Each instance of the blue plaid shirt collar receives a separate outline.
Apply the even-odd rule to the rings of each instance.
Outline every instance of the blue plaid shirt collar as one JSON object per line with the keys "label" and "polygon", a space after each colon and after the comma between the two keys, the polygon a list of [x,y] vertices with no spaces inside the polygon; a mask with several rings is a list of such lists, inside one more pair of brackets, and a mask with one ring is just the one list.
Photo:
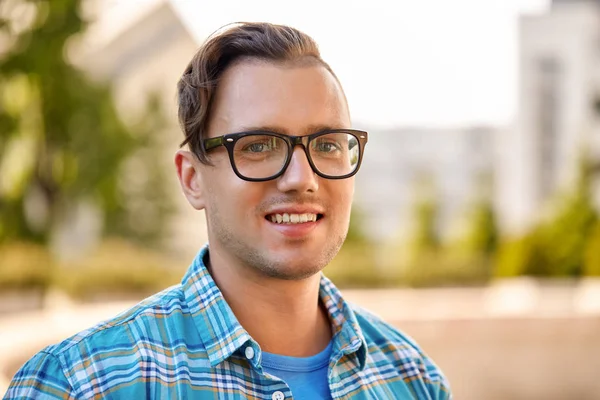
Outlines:
{"label": "blue plaid shirt collar", "polygon": [[[261,352],[258,344],[240,324],[213,279],[204,263],[204,259],[210,249],[205,245],[198,253],[184,277],[182,283],[186,302],[207,352],[210,363],[213,367],[230,357],[249,342],[255,349],[258,356],[252,360],[260,369]],[[341,293],[328,278],[321,276],[319,296],[328,311],[332,327],[333,339],[332,358],[340,358],[345,355],[354,354],[360,371],[365,367],[367,352],[367,345],[354,313],[348,304],[343,299]]]}

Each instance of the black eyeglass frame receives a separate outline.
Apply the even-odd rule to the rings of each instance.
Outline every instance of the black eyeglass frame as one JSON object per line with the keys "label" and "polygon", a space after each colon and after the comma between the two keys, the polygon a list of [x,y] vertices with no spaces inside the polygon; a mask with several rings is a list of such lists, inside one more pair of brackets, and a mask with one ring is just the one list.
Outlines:
{"label": "black eyeglass frame", "polygon": [[[224,135],[217,137],[205,139],[203,141],[204,150],[207,152],[223,145],[227,149],[231,165],[234,172],[240,179],[253,182],[262,182],[272,180],[277,178],[284,174],[288,167],[292,157],[294,148],[298,145],[302,146],[306,155],[308,161],[314,173],[323,178],[328,179],[346,179],[355,175],[358,171],[362,162],[364,152],[364,148],[368,140],[368,134],[366,131],[351,129],[328,129],[308,135],[300,136],[292,136],[269,131],[257,130],[234,133]],[[255,134],[273,136],[283,139],[288,144],[288,150],[287,157],[280,171],[274,175],[264,178],[249,178],[242,175],[238,170],[235,164],[233,151],[236,143],[240,138]],[[358,140],[359,152],[358,162],[355,168],[351,173],[341,176],[332,176],[321,173],[316,167],[309,153],[308,147],[311,142],[318,137],[333,133],[344,133],[352,135]]]}

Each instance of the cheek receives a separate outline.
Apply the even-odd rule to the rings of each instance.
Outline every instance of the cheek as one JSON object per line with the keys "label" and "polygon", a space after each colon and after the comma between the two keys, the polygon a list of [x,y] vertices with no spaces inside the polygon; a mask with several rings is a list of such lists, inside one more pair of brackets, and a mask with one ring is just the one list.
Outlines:
{"label": "cheek", "polygon": [[262,199],[261,184],[257,183],[243,181],[237,177],[230,167],[229,170],[218,169],[209,179],[209,184],[207,185],[208,203],[207,211],[211,214],[217,213],[219,219],[223,221],[230,220],[238,221],[243,218],[250,218],[256,214],[256,209]]}
{"label": "cheek", "polygon": [[350,213],[353,199],[354,189],[354,181],[351,179],[347,180],[343,180],[331,182],[334,184],[331,188],[332,198],[332,204],[336,211],[336,215],[340,215],[339,222],[342,223],[347,223],[350,217]]}

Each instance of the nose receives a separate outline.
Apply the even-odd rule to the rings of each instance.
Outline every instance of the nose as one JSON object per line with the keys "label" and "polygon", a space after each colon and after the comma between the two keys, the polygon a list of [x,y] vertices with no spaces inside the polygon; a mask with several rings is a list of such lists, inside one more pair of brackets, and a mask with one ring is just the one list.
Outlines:
{"label": "nose", "polygon": [[310,165],[306,154],[301,146],[295,146],[290,162],[285,172],[278,178],[277,183],[278,189],[283,192],[288,192],[293,191],[301,193],[306,192],[316,192],[318,189],[318,178]]}

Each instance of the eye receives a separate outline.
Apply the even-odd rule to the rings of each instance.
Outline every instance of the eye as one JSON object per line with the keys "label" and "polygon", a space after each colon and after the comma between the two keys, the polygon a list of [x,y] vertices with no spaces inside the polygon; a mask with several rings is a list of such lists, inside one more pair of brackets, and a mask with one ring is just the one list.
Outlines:
{"label": "eye", "polygon": [[341,149],[340,145],[336,142],[329,139],[318,139],[314,142],[313,147],[313,149],[319,152],[324,153],[331,153],[337,151]]}
{"label": "eye", "polygon": [[326,152],[331,152],[337,150],[337,146],[335,144],[331,143],[321,143],[318,145],[319,151]]}
{"label": "eye", "polygon": [[268,150],[268,145],[265,143],[254,143],[247,146],[246,146],[245,150],[251,152],[257,152],[255,153],[266,151]]}
{"label": "eye", "polygon": [[246,143],[240,142],[240,144],[243,144],[242,151],[250,153],[262,153],[276,150],[281,146],[279,146],[277,138],[267,138],[263,137],[261,138],[256,138],[250,142]]}

